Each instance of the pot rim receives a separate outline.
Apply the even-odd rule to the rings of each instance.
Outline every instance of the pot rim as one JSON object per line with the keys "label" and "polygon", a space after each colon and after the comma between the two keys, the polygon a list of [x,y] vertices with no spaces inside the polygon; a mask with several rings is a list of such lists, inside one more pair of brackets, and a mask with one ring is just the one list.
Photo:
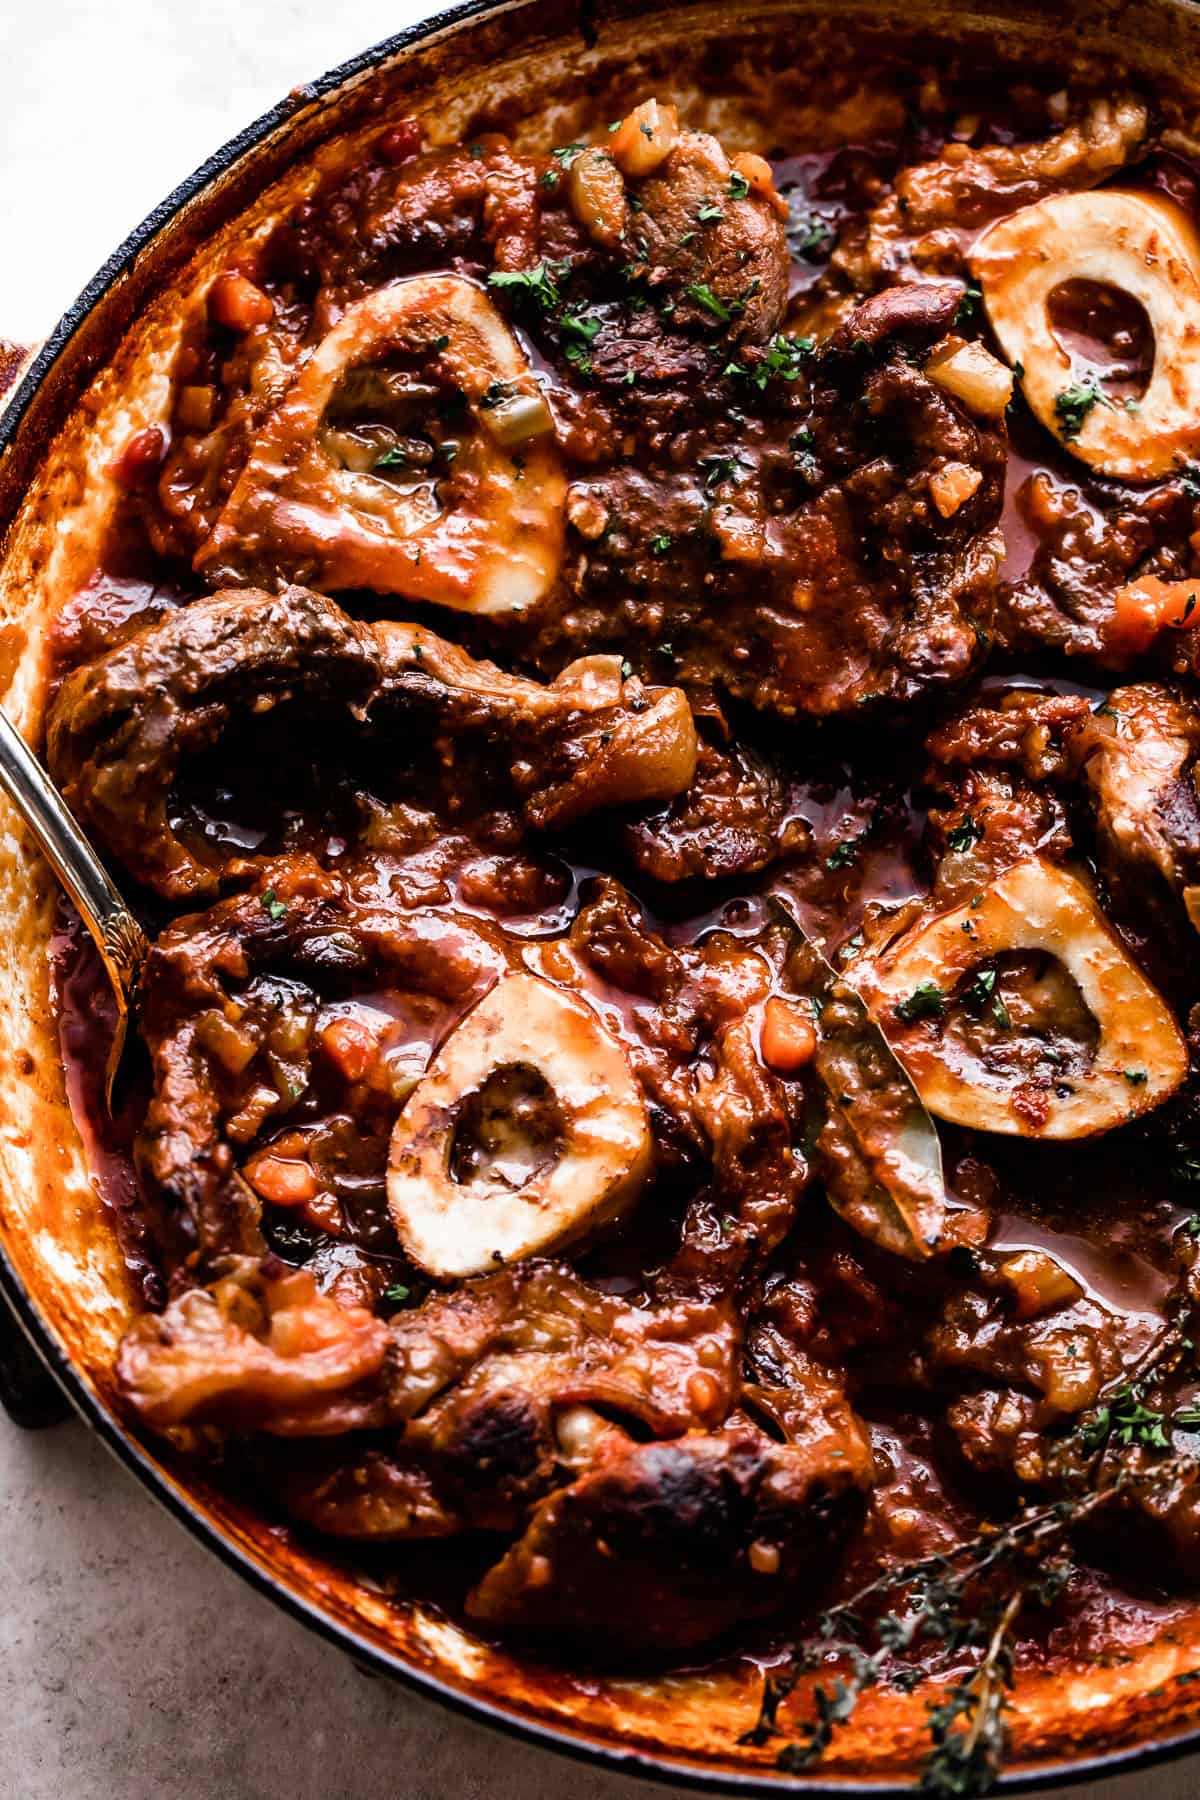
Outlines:
{"label": "pot rim", "polygon": [[[75,1411],[155,1501],[197,1541],[287,1614],[358,1662],[465,1717],[556,1754],[659,1783],[765,1798],[787,1793],[827,1800],[858,1793],[889,1800],[913,1794],[913,1781],[848,1775],[792,1778],[758,1767],[746,1772],[698,1760],[681,1761],[560,1723],[549,1723],[480,1693],[469,1693],[384,1647],[309,1601],[243,1549],[176,1486],[91,1387],[32,1298],[0,1240],[0,1295]],[[135,226],[79,293],[37,351],[6,403],[0,402],[0,460],[9,450],[28,410],[71,340],[111,289],[184,208],[304,107],[323,101],[389,61],[482,18],[535,7],[539,0],[458,0],[423,17],[296,88],[222,144]],[[1173,1735],[1117,1749],[1002,1771],[994,1791],[1025,1793],[1131,1772],[1200,1752],[1199,1726]],[[580,34],[589,36],[592,0],[578,0]]]}

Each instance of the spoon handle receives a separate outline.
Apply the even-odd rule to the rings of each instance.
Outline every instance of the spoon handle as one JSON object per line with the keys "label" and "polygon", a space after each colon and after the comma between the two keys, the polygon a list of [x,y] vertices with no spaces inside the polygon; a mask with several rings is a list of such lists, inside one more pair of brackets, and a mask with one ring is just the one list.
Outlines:
{"label": "spoon handle", "polygon": [[66,804],[4,710],[0,707],[0,786],[20,813],[83,918],[104,961],[123,1011],[129,1006],[148,947],[145,934],[76,823]]}

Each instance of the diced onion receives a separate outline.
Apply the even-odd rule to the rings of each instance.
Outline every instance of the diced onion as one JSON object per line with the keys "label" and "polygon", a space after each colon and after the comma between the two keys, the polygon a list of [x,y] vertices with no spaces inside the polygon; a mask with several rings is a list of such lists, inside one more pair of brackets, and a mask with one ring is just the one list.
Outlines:
{"label": "diced onion", "polygon": [[509,449],[553,431],[553,419],[545,399],[539,394],[516,394],[483,411],[481,416],[495,440],[503,447]]}
{"label": "diced onion", "polygon": [[968,342],[940,355],[935,352],[926,363],[926,372],[934,382],[963,403],[969,410],[986,418],[1000,417],[1011,400],[1014,380],[1012,371],[978,343]]}

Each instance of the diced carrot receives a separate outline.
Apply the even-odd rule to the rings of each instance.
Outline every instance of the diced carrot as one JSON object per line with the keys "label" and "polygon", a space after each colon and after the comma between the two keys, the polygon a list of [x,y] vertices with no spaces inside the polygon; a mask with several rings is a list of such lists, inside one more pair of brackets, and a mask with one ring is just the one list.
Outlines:
{"label": "diced carrot", "polygon": [[816,1032],[811,1012],[777,996],[767,999],[760,1042],[763,1061],[778,1074],[790,1075],[811,1062],[816,1049]]}
{"label": "diced carrot", "polygon": [[1157,635],[1165,629],[1191,629],[1200,624],[1200,579],[1167,581],[1151,575],[1146,575],[1119,588],[1113,599],[1114,612],[1106,635],[1112,648],[1124,654],[1133,655],[1147,649]]}
{"label": "diced carrot", "polygon": [[310,1200],[304,1202],[301,1208],[301,1217],[314,1228],[335,1237],[341,1236],[346,1228],[340,1201],[329,1191],[320,1191]]}
{"label": "diced carrot", "polygon": [[651,99],[640,104],[620,122],[609,144],[610,153],[624,175],[635,178],[646,176],[661,164],[673,149],[678,133],[678,116],[674,106]]}
{"label": "diced carrot", "polygon": [[208,293],[208,307],[210,315],[217,324],[243,334],[254,326],[268,323],[274,317],[274,306],[268,295],[245,275],[235,271],[226,271],[215,280]]}
{"label": "diced carrot", "polygon": [[1083,1290],[1068,1270],[1052,1256],[1041,1250],[1027,1249],[1005,1259],[1000,1268],[1000,1273],[1012,1288],[1015,1300],[1015,1310],[1018,1318],[1031,1318],[1065,1305],[1069,1305],[1081,1298]]}
{"label": "diced carrot", "polygon": [[362,1080],[375,1060],[378,1051],[379,1031],[359,1018],[341,1017],[332,1021],[324,1028],[321,1038],[322,1048],[344,1078],[351,1082]]}
{"label": "diced carrot", "polygon": [[976,493],[982,481],[981,471],[960,462],[951,462],[929,477],[929,486],[934,503],[942,517],[949,518]]}
{"label": "diced carrot", "polygon": [[744,151],[735,154],[732,160],[732,167],[749,185],[752,192],[772,206],[779,216],[787,218],[789,210],[787,200],[779,194],[774,184],[774,175],[770,164],[761,156],[753,152]]}
{"label": "diced carrot", "polygon": [[316,1177],[308,1160],[293,1160],[275,1155],[268,1151],[252,1157],[245,1166],[244,1174],[251,1186],[260,1197],[280,1206],[296,1206],[312,1202],[318,1193]]}

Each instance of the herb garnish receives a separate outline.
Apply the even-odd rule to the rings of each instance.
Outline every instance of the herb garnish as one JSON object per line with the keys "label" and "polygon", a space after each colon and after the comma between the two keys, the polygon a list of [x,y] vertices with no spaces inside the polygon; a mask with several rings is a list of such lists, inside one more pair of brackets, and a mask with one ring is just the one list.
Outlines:
{"label": "herb garnish", "polygon": [[952,323],[952,329],[959,329],[976,321],[980,313],[982,301],[982,291],[978,284],[969,282],[956,310]]}
{"label": "herb garnish", "polygon": [[652,554],[662,557],[671,547],[673,539],[669,534],[663,533],[651,539],[648,546]]}
{"label": "herb garnish", "polygon": [[833,225],[819,214],[794,211],[790,216],[786,234],[789,248],[793,256],[799,256],[809,260],[819,260],[829,253],[836,235]]}
{"label": "herb garnish", "polygon": [[738,170],[733,170],[729,179],[728,190],[731,197],[736,200],[745,199],[750,193],[750,183],[747,177]]}
{"label": "herb garnish", "polygon": [[533,300],[544,310],[549,311],[560,303],[559,285],[570,272],[570,263],[566,261],[555,263],[543,259],[531,269],[520,271],[494,271],[488,275],[488,285],[502,290],[508,289]]}
{"label": "herb garnish", "polygon": [[837,1726],[850,1719],[863,1692],[883,1682],[909,1692],[922,1680],[918,1669],[895,1659],[919,1647],[951,1665],[969,1651],[979,1652],[975,1668],[954,1680],[928,1714],[931,1750],[921,1770],[920,1791],[943,1796],[982,1796],[992,1787],[1009,1746],[1008,1697],[1013,1685],[1012,1627],[1023,1604],[1047,1606],[1062,1594],[1072,1570],[1066,1553],[1072,1528],[1122,1496],[1192,1482],[1197,1474],[1194,1460],[1174,1457],[1145,1472],[1123,1467],[1108,1484],[1037,1509],[1024,1509],[1011,1524],[885,1573],[824,1615],[814,1634],[790,1647],[787,1662],[765,1677],[758,1720],[740,1741],[758,1746],[778,1735],[778,1711],[802,1678],[836,1657],[847,1672],[812,1689],[813,1716],[799,1724],[796,1738],[779,1749],[775,1766],[788,1773],[802,1773],[819,1761],[831,1743]]}
{"label": "herb garnish", "polygon": [[947,833],[946,842],[949,849],[956,852],[962,852],[968,850],[984,836],[984,828],[972,814],[968,813]]}
{"label": "herb garnish", "polygon": [[1087,417],[1097,404],[1104,402],[1104,396],[1090,376],[1084,381],[1073,384],[1056,395],[1054,403],[1055,416],[1065,440],[1070,441],[1077,437]]}
{"label": "herb garnish", "polygon": [[825,859],[825,866],[828,871],[834,872],[850,867],[855,863],[870,834],[864,830],[858,836],[841,840]]}
{"label": "herb garnish", "polygon": [[373,468],[401,467],[407,465],[407,457],[405,452],[397,446],[393,445],[382,452],[374,461]]}
{"label": "herb garnish", "polygon": [[945,995],[937,983],[931,980],[920,983],[907,998],[895,1006],[895,1016],[907,1024],[925,1018],[941,1018],[945,1009]]}
{"label": "herb garnish", "polygon": [[684,287],[684,294],[708,312],[722,324],[728,324],[733,316],[730,309],[715,293],[707,283],[691,283]]}
{"label": "herb garnish", "polygon": [[267,888],[261,897],[263,907],[272,921],[277,922],[287,914],[287,906],[283,901],[279,900],[273,888]]}
{"label": "herb garnish", "polygon": [[752,381],[762,392],[774,376],[790,382],[797,380],[802,372],[804,363],[815,347],[815,339],[798,335],[794,338],[781,333],[775,336],[752,367],[735,361],[726,364],[722,372],[725,376]]}

